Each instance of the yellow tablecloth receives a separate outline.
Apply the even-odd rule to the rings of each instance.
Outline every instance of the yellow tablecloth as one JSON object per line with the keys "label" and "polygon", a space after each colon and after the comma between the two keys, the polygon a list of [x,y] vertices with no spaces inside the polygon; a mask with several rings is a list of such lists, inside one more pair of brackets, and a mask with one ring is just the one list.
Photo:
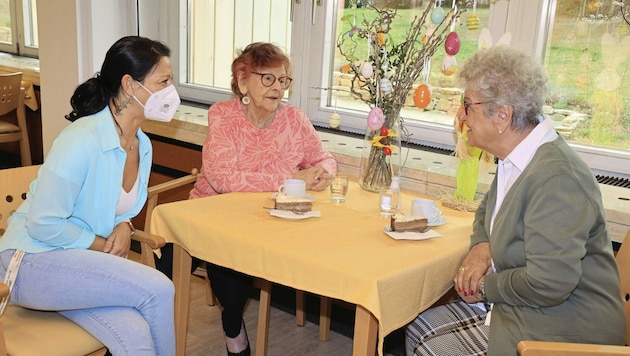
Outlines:
{"label": "yellow tablecloth", "polygon": [[[362,190],[356,182],[351,182],[346,203],[331,204],[329,191],[313,193],[316,199],[312,210],[321,210],[321,217],[301,220],[287,220],[270,216],[266,207],[272,207],[271,193],[233,193],[160,205],[153,212],[150,232],[163,236],[167,241],[180,244],[193,256],[261,278],[295,288],[361,305],[372,313],[379,322],[379,354],[384,336],[409,322],[443,295],[452,285],[452,279],[469,246],[469,237],[472,227],[472,214],[441,208],[448,222],[433,229],[444,236],[422,241],[404,241],[391,239],[382,230],[390,221],[379,217],[378,202],[380,195]],[[420,196],[403,193],[403,211],[409,211],[412,198]]]}

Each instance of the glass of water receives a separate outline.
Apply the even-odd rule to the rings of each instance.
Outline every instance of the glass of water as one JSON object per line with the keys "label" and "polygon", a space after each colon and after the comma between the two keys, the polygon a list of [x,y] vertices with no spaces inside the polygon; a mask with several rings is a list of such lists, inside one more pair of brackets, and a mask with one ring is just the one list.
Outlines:
{"label": "glass of water", "polygon": [[341,203],[345,202],[348,188],[348,182],[349,178],[348,175],[342,174],[337,174],[333,179],[330,186],[331,196],[331,201],[335,203]]}

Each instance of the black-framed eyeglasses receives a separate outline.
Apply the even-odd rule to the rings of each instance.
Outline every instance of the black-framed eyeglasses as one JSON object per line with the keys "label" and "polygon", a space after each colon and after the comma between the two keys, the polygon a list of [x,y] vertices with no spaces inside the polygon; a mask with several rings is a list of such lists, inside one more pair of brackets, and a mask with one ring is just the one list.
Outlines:
{"label": "black-framed eyeglasses", "polygon": [[489,101],[485,102],[476,102],[470,103],[462,102],[462,104],[464,108],[465,114],[468,115],[468,107],[473,105],[477,105],[489,103],[491,102]]}
{"label": "black-framed eyeglasses", "polygon": [[287,76],[276,77],[274,74],[268,73],[264,73],[252,72],[252,74],[256,74],[260,76],[262,85],[266,87],[270,87],[278,80],[282,89],[288,89],[292,81],[292,78]]}

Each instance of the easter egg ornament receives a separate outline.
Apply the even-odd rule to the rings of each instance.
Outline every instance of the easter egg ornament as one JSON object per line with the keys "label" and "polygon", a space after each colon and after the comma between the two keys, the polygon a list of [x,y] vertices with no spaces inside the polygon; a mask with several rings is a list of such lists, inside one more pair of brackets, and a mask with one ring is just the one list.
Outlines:
{"label": "easter egg ornament", "polygon": [[447,55],[443,58],[441,66],[441,71],[445,76],[449,76],[453,75],[456,71],[457,67],[457,64],[456,57],[451,55]]}
{"label": "easter egg ornament", "polygon": [[366,78],[371,78],[373,74],[373,67],[371,62],[367,62],[367,61],[361,65],[360,70],[361,75]]}
{"label": "easter egg ornament", "polygon": [[436,25],[437,25],[441,24],[443,20],[444,20],[446,15],[444,9],[436,4],[436,5],[431,13],[431,22]]}
{"label": "easter egg ornament", "polygon": [[431,102],[431,98],[432,90],[429,84],[423,83],[418,86],[414,93],[413,99],[415,104],[417,108],[423,109],[427,107]]}
{"label": "easter egg ornament", "polygon": [[340,126],[340,115],[336,112],[334,112],[330,114],[329,119],[329,124],[331,128],[336,129]]}
{"label": "easter egg ornament", "polygon": [[446,53],[453,56],[457,54],[459,51],[461,46],[461,42],[458,34],[454,30],[447,35],[447,36],[444,43]]}
{"label": "easter egg ornament", "polygon": [[466,23],[468,30],[473,31],[478,29],[480,24],[480,21],[478,16],[476,13],[477,0],[474,0],[473,5],[473,10],[472,14],[469,15],[467,20]]}
{"label": "easter egg ornament", "polygon": [[478,29],[480,25],[480,23],[478,15],[475,13],[473,13],[468,16],[466,23],[468,30],[473,31]]}
{"label": "easter egg ornament", "polygon": [[384,115],[382,110],[378,107],[373,107],[370,111],[368,115],[368,127],[372,130],[377,131],[375,130],[380,130],[383,126],[385,120],[384,119]]}
{"label": "easter egg ornament", "polygon": [[391,81],[387,78],[386,79],[385,77],[381,79],[380,84],[380,89],[383,94],[386,95],[390,94],[392,90],[392,85]]}
{"label": "easter egg ornament", "polygon": [[428,40],[434,33],[436,29],[434,26],[429,26],[431,27],[428,27],[425,33],[422,38],[422,41],[424,45]]}

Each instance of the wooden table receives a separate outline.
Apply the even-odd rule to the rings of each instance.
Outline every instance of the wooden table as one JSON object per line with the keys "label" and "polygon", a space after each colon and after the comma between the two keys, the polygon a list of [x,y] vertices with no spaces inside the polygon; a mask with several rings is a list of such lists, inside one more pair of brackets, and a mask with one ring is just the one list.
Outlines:
{"label": "wooden table", "polygon": [[[263,287],[261,294],[256,355],[265,355],[269,317],[269,292],[271,281],[312,293],[342,300],[356,305],[355,329],[353,344],[353,355],[374,355],[377,349],[381,355],[384,336],[405,325],[440,298],[452,285],[452,279],[468,248],[473,214],[442,208],[447,223],[434,228],[442,237],[419,241],[393,240],[382,231],[389,221],[379,217],[378,194],[362,190],[356,182],[351,182],[346,203],[331,204],[329,191],[313,193],[316,198],[313,209],[321,211],[321,217],[301,220],[287,220],[270,216],[266,207],[274,206],[269,193],[232,193],[159,205],[152,214],[151,232],[163,236],[167,241],[175,243],[174,268],[174,281],[176,289],[176,301],[177,355],[184,355],[188,315],[191,255],[268,281]],[[403,211],[409,211],[412,198],[420,196],[403,192]]]}

